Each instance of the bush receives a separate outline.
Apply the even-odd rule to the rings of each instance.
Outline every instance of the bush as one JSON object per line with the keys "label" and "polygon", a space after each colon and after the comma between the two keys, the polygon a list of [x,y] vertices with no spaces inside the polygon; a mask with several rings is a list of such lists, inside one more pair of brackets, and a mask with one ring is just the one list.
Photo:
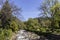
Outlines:
{"label": "bush", "polygon": [[0,28],[0,40],[9,40],[11,38],[12,34],[12,30],[9,29],[9,30],[4,29]]}
{"label": "bush", "polygon": [[10,27],[12,30],[14,32],[18,30],[18,24],[14,21],[12,21],[10,25]]}

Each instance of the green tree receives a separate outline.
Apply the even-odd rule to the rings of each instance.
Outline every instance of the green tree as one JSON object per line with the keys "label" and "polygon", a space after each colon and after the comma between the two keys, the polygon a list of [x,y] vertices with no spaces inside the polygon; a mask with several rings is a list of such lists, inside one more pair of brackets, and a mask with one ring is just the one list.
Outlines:
{"label": "green tree", "polygon": [[[10,5],[8,1],[6,1],[3,5],[2,9],[1,10],[1,18],[0,16],[2,23],[2,27],[4,28],[9,28],[10,23],[11,19],[11,16],[12,14]],[[5,27],[5,26],[6,26],[7,27]]]}
{"label": "green tree", "polygon": [[53,6],[52,6],[51,10],[53,14],[52,18],[53,18],[52,22],[53,21],[51,26],[53,26],[52,28],[53,32],[55,28],[55,30],[60,29],[60,3],[57,3]]}
{"label": "green tree", "polygon": [[[0,40],[10,40],[11,37],[13,32],[15,32],[19,29],[18,26],[19,28],[18,24],[19,25],[17,21],[19,20],[16,20],[18,18],[13,15],[15,11],[16,13],[19,9],[20,12],[19,8],[18,10],[16,6],[14,6],[14,7],[10,5],[9,0],[6,0],[3,4],[1,9],[0,10]],[[20,22],[21,21],[19,21],[19,22]]]}
{"label": "green tree", "polygon": [[58,0],[43,0],[43,1],[39,8],[40,14],[41,15],[43,16],[41,17],[48,17],[53,15],[51,12],[50,8],[56,4],[57,2],[58,4]]}
{"label": "green tree", "polygon": [[[47,19],[51,21],[51,25],[49,27],[50,31],[55,32],[56,31],[57,33],[57,29],[60,29],[60,21],[59,16],[60,18],[59,14],[60,16],[60,4],[58,0],[47,0],[43,2],[40,8],[40,10],[43,12],[40,12],[46,16],[44,17],[43,15],[43,18],[48,17],[51,19]],[[47,26],[48,26],[48,25],[47,24]]]}
{"label": "green tree", "polygon": [[[0,15],[2,26],[0,27],[4,28],[9,29],[10,27],[11,22],[14,20],[16,20],[17,21],[14,15],[13,14],[19,11],[21,10],[19,9],[15,6],[13,6],[8,2],[10,1],[6,0],[1,9],[1,14]],[[15,14],[17,15],[19,13]],[[16,22],[15,21],[15,23],[16,23]]]}
{"label": "green tree", "polygon": [[30,18],[26,23],[25,21],[26,27],[26,29],[32,31],[40,31],[40,24],[39,24],[37,19],[34,19]]}

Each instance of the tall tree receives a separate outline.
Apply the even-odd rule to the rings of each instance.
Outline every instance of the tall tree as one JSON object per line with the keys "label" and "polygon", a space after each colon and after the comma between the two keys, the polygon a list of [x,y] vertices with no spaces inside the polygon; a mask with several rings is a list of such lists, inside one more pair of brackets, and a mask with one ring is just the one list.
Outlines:
{"label": "tall tree", "polygon": [[12,14],[10,5],[8,1],[6,1],[3,5],[2,9],[1,10],[1,15],[2,27],[4,28],[8,22],[9,25],[8,19],[10,22],[10,19]]}
{"label": "tall tree", "polygon": [[60,21],[59,16],[60,18],[59,14],[60,16],[60,2],[59,4],[58,0],[45,0],[42,4],[40,8],[41,14],[43,14],[43,17],[48,17],[48,15],[50,19],[51,17],[51,25],[48,27],[50,27],[52,32],[56,29],[60,27],[59,24],[60,26],[59,22],[60,23],[59,19]]}
{"label": "tall tree", "polygon": [[[21,10],[15,6],[12,6],[9,2],[9,0],[6,0],[2,7],[1,12],[0,18],[2,22],[2,27],[4,28],[9,28],[10,26],[11,21],[14,19],[13,13],[14,14],[15,12],[15,14],[19,12]],[[5,27],[5,26],[6,26],[7,27]]]}
{"label": "tall tree", "polygon": [[55,5],[51,7],[51,10],[53,14],[52,17],[52,22],[51,26],[53,26],[52,29],[60,29],[60,3],[56,3]]}
{"label": "tall tree", "polygon": [[44,0],[40,6],[39,11],[40,9],[40,15],[42,15],[42,17],[47,17],[45,16],[49,17],[47,16],[52,16],[52,14],[50,10],[51,7],[54,6],[57,2],[58,4],[58,0]]}

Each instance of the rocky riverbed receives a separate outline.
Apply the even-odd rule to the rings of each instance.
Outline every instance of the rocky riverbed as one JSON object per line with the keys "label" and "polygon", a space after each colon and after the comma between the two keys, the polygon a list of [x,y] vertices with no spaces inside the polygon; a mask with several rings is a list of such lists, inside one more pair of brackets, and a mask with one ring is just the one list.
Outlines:
{"label": "rocky riverbed", "polygon": [[32,32],[30,32],[25,30],[21,30],[19,31],[15,34],[13,34],[14,36],[13,35],[12,40],[60,40],[60,35],[47,34],[44,36],[45,35],[40,35],[40,36]]}
{"label": "rocky riverbed", "polygon": [[40,36],[32,32],[29,32],[25,30],[22,30],[18,31],[18,32],[16,36],[15,40],[39,40],[40,38]]}

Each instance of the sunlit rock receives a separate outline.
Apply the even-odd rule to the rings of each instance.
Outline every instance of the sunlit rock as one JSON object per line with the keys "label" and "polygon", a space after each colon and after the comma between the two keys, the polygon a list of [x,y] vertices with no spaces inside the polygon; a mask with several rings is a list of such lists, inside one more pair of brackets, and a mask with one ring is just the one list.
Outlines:
{"label": "sunlit rock", "polygon": [[19,33],[16,35],[16,40],[36,40],[40,38],[41,37],[36,34],[32,32],[29,32],[25,30],[21,30],[17,32]]}

